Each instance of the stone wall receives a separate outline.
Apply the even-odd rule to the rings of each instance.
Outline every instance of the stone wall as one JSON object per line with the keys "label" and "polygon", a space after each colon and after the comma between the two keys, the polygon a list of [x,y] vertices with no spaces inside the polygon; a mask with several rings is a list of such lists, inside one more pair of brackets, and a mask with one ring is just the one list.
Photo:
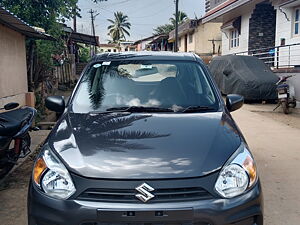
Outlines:
{"label": "stone wall", "polygon": [[275,46],[276,16],[276,11],[272,5],[268,2],[262,2],[264,3],[257,4],[253,12],[249,21],[249,37],[248,48],[249,50],[262,48],[273,47]]}

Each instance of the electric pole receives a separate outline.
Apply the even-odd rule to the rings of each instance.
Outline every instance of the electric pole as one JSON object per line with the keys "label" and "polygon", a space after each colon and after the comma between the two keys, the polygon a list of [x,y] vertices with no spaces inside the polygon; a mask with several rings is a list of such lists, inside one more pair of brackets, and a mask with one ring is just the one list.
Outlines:
{"label": "electric pole", "polygon": [[[95,18],[99,15],[99,13],[95,15],[93,14],[98,12],[91,9],[88,13],[92,14],[91,15],[91,20],[92,34],[96,41],[95,31],[95,27],[94,22]],[[93,55],[97,53],[97,48],[95,45],[93,48],[93,54],[91,51],[92,56]]]}
{"label": "electric pole", "polygon": [[77,22],[76,9],[76,5],[73,10],[74,15],[73,18],[73,28],[74,32],[77,32]]}
{"label": "electric pole", "polygon": [[175,15],[176,19],[175,17],[175,46],[174,51],[177,52],[178,52],[178,21],[179,17],[178,19],[179,15],[178,16],[179,12],[178,9],[179,1],[180,0],[175,0],[175,3],[176,7],[175,5],[176,10]]}

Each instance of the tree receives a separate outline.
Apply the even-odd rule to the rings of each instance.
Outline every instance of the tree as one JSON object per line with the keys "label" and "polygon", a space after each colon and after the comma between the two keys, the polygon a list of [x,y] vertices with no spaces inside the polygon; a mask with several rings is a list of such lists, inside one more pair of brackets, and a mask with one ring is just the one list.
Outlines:
{"label": "tree", "polygon": [[[188,17],[186,13],[182,11],[179,11],[178,14],[178,24],[180,24],[184,22],[188,19]],[[170,21],[171,23],[174,27],[175,29],[176,19],[176,15],[174,12],[173,17],[170,18]]]}
{"label": "tree", "polygon": [[[167,34],[171,32],[171,31],[175,29],[176,18],[176,14],[175,13],[172,15],[174,16],[169,19],[170,20],[170,24],[161,25],[155,28],[153,33],[154,35]],[[185,12],[179,11],[178,16],[178,24],[180,24],[186,21],[188,18],[187,14]]]}
{"label": "tree", "polygon": [[12,12],[20,18],[25,21],[31,25],[44,28],[47,32],[51,29],[54,24],[56,24],[60,18],[63,23],[65,19],[69,19],[73,17],[74,13],[78,14],[80,10],[76,5],[79,0],[38,0],[40,1],[32,0],[13,0],[15,1],[7,0],[2,0],[0,5],[4,7]]}
{"label": "tree", "polygon": [[110,19],[107,20],[112,24],[108,26],[108,36],[109,34],[112,39],[112,40],[114,43],[118,43],[123,40],[126,40],[126,35],[129,36],[130,36],[130,34],[128,30],[130,30],[131,26],[131,23],[128,22],[129,17],[121,12],[115,12],[114,15],[114,20]]}
{"label": "tree", "polygon": [[169,34],[174,28],[175,27],[171,24],[164,24],[166,25],[161,25],[154,29],[153,35]]}

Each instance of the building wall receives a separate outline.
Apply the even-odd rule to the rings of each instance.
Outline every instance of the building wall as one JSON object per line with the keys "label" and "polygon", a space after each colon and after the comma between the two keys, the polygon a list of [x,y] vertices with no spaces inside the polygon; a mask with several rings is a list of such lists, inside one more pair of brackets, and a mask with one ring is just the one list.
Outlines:
{"label": "building wall", "polygon": [[[196,50],[195,41],[196,43],[195,37],[195,33],[193,32],[194,33],[187,34],[187,51],[190,52],[195,52]],[[190,36],[192,37],[192,41],[190,43]]]}
{"label": "building wall", "polygon": [[[213,45],[211,41],[208,40],[221,40],[221,34],[220,29],[221,23],[208,23],[204,24],[200,23],[194,31],[195,32],[187,34],[181,35],[179,37],[179,51],[181,52],[185,52],[185,39],[187,39],[187,52],[193,52],[199,55],[205,55],[212,54],[213,52]],[[221,50],[221,41],[216,41],[215,44],[215,50],[217,54],[219,48],[219,46]],[[192,42],[190,42],[190,38],[189,35],[192,35]]]}
{"label": "building wall", "polygon": [[4,26],[0,24],[0,107],[4,104],[10,101],[16,101],[21,105],[25,105],[25,95],[28,91],[27,74],[26,60],[25,37],[19,33]]}
{"label": "building wall", "polygon": [[184,46],[185,36],[179,36],[178,41],[178,51],[180,52],[184,52]]}
{"label": "building wall", "polygon": [[[300,43],[300,35],[297,36],[293,35],[293,27],[294,11],[294,7],[283,8],[282,7],[280,11],[278,4],[274,1],[274,6],[277,11],[276,24],[276,32],[275,45],[280,47],[282,39],[285,39],[285,44],[287,45]],[[289,65],[287,64],[296,65],[300,65],[300,45],[296,46],[281,48],[281,49],[279,53],[280,58],[279,61],[279,65]],[[289,57],[289,53],[290,51],[290,55]]]}
{"label": "building wall", "polygon": [[[285,39],[285,44],[287,45],[300,43],[300,35],[298,36],[293,35],[293,27],[294,11],[294,7],[283,7],[279,10],[279,1],[274,1],[273,3],[274,7],[277,11],[276,24],[276,34],[275,45],[280,47],[282,39]],[[290,64],[293,65],[300,65],[300,45],[295,46],[280,48],[279,55],[279,66],[285,66]],[[300,108],[300,73],[278,73],[277,75],[281,76],[296,75],[289,79],[289,84],[295,88],[295,94],[297,101],[297,107]]]}
{"label": "building wall", "polygon": [[264,3],[257,4],[253,12],[249,21],[249,42],[248,46],[250,50],[262,48],[266,48],[273,47],[275,44],[275,38],[276,16],[276,11],[272,5],[268,2],[262,2]]}
{"label": "building wall", "polygon": [[[222,35],[220,29],[220,28],[222,24],[220,23],[207,23],[203,24],[201,22],[196,29],[194,35],[194,37],[195,53],[201,55],[208,54],[212,54],[213,52],[213,44],[210,40],[221,40]],[[221,49],[222,42],[220,41],[216,41],[215,44],[215,50],[217,53],[219,48]]]}
{"label": "building wall", "polygon": [[[223,30],[222,35],[222,55],[224,55],[236,53],[246,51],[248,51],[249,33],[249,20],[251,16],[252,12],[252,9],[249,10],[251,11],[246,12],[241,15],[241,33],[239,39],[239,46],[234,48],[230,48],[230,30]],[[231,19],[235,18],[235,15],[233,15]]]}
{"label": "building wall", "polygon": [[147,45],[154,39],[149,39],[151,40],[143,41],[141,44],[141,51],[143,51],[147,50]]}
{"label": "building wall", "polygon": [[119,49],[116,47],[111,46],[113,47],[103,46],[101,46],[100,48],[100,52],[109,52],[110,49],[110,52],[119,52]]}

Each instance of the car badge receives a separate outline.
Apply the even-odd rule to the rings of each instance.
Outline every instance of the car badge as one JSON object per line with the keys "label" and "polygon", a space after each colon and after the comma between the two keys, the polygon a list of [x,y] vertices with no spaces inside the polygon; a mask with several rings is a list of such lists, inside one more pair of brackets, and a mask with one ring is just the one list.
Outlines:
{"label": "car badge", "polygon": [[151,186],[146,183],[144,183],[139,186],[135,188],[139,193],[135,195],[138,199],[145,203],[146,202],[155,197],[151,192],[155,190],[155,189],[151,187]]}

